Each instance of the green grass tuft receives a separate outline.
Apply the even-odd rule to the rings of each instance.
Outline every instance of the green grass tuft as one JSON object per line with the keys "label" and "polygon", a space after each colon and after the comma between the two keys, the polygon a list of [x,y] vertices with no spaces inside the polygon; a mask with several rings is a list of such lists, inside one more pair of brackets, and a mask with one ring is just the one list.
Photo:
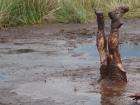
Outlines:
{"label": "green grass tuft", "polygon": [[86,23],[95,20],[95,17],[94,10],[99,8],[104,10],[106,16],[108,15],[108,11],[109,11],[112,9],[114,9],[121,5],[127,5],[130,7],[130,11],[125,15],[125,18],[139,18],[140,16],[140,0],[0,0],[0,26],[7,26],[23,24],[39,24],[45,22],[43,21],[50,22],[54,22],[52,21],[59,22],[63,22],[70,23],[68,22],[82,23]]}

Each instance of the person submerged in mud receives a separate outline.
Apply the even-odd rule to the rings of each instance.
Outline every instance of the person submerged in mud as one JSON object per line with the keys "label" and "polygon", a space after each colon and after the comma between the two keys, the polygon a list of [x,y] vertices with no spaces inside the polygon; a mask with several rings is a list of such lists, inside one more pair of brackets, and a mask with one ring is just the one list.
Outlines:
{"label": "person submerged in mud", "polygon": [[99,51],[100,58],[101,68],[100,66],[101,79],[117,80],[121,80],[126,82],[127,81],[126,72],[124,68],[123,67],[120,54],[119,51],[119,30],[120,28],[123,24],[121,20],[122,16],[127,12],[129,11],[129,7],[127,6],[120,6],[120,7],[112,11],[108,14],[111,20],[111,29],[110,34],[108,38],[108,43],[105,36],[104,27],[104,16],[103,11],[97,11],[95,12],[97,17],[98,30],[97,35],[96,41],[97,45],[98,53]]}
{"label": "person submerged in mud", "polygon": [[[121,58],[119,50],[119,30],[120,28],[123,24],[122,19],[121,19],[125,13],[129,11],[129,7],[127,6],[121,6],[114,10],[109,12],[108,14],[111,20],[111,29],[110,34],[107,41],[104,30],[104,14],[102,10],[96,11],[95,12],[95,13],[97,17],[98,30],[97,32],[96,43],[100,58],[100,73],[101,75],[100,80],[118,81],[125,82],[126,84],[127,80],[126,72],[122,64]],[[140,99],[140,94],[132,94],[134,95],[130,95],[129,97],[136,101]]]}

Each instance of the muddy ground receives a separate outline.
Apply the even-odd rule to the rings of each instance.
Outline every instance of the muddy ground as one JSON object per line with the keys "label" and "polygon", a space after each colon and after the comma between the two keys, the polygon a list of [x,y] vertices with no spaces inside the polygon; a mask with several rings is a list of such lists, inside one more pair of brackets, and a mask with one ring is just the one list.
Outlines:
{"label": "muddy ground", "polygon": [[[127,96],[130,94],[140,92],[140,30],[140,20],[130,20],[126,21],[120,31],[120,47],[123,63],[127,72],[128,78],[128,83],[123,86],[117,83],[105,82],[101,86],[98,82],[99,76],[100,76],[99,71],[99,56],[96,47],[95,37],[96,35],[96,23],[88,24],[58,24],[48,25],[32,26],[14,27],[6,29],[2,29],[0,32],[0,105],[140,105],[140,103],[132,100]],[[111,22],[107,21],[106,30],[106,35],[110,34],[109,33],[110,27],[109,23]]]}

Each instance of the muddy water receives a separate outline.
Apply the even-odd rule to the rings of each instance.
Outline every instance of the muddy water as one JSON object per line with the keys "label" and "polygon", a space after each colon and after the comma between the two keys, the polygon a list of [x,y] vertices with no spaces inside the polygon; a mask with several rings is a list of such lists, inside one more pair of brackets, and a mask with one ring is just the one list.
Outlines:
{"label": "muddy water", "polygon": [[9,77],[6,75],[2,73],[1,72],[0,77],[1,82],[3,80],[7,80]]}
{"label": "muddy water", "polygon": [[[140,43],[128,42],[124,42],[120,44],[120,53],[122,56],[122,58],[135,57],[139,57],[140,55]],[[99,59],[98,50],[97,52],[96,45],[94,44],[88,44],[81,46],[74,50],[80,53],[85,53],[89,56],[91,57],[89,58],[92,58],[96,60],[97,59]]]}
{"label": "muddy water", "polygon": [[[2,31],[1,37],[6,41],[1,41],[0,48],[0,105],[140,105],[128,97],[129,94],[140,92],[140,44],[138,41],[139,37],[138,35],[140,32],[135,28],[136,32],[134,36],[128,32],[129,33],[124,32],[124,35],[122,31],[122,40],[120,44],[120,50],[122,57],[123,62],[127,72],[128,78],[128,84],[123,84],[116,82],[106,81],[102,81],[102,83],[98,83],[99,76],[99,56],[96,48],[95,41],[95,25],[87,25],[62,25],[46,27],[43,26],[26,28],[27,27],[16,29],[10,29],[7,31]],[[132,31],[133,27],[124,27],[124,30],[131,29]],[[129,37],[126,38],[127,33]],[[132,26],[137,24],[133,23]],[[129,22],[126,24],[130,24]]]}
{"label": "muddy water", "polygon": [[[93,102],[95,105],[99,105],[100,103],[100,94],[96,93],[91,93],[87,91],[90,91],[91,85],[89,88],[89,86],[86,82],[85,84],[83,83],[73,82],[69,80],[66,78],[52,78],[52,79],[46,82],[35,82],[22,85],[17,89],[17,93],[28,96],[30,96],[34,99],[42,99],[51,98],[57,102],[62,103],[64,102],[69,105],[74,104],[81,105],[79,104],[91,105]],[[79,86],[80,88],[80,89],[78,88]]]}
{"label": "muddy water", "polygon": [[[136,75],[132,77],[131,78],[132,74],[131,73],[128,77],[130,81],[129,81],[128,85],[120,84],[115,82],[115,83],[108,82],[104,81],[102,85],[100,87],[98,83],[94,83],[94,86],[89,83],[93,80],[91,79],[87,80],[88,76],[83,78],[83,77],[73,79],[72,80],[68,77],[57,77],[49,78],[49,80],[27,83],[20,85],[15,91],[19,94],[25,96],[31,97],[33,99],[46,99],[50,98],[56,101],[56,102],[63,103],[63,102],[69,105],[94,105],[133,105],[133,101],[130,100],[127,96],[130,94],[139,92],[140,87],[140,83],[139,79],[135,80],[134,79],[138,77]],[[79,53],[85,55],[87,59],[91,60],[94,62],[98,60],[98,52],[97,52],[95,44],[91,43],[93,44],[88,44],[81,46],[77,47],[74,51],[75,53]],[[139,50],[140,52],[140,46],[139,44],[135,44],[130,42],[131,43],[122,43],[120,49],[124,59],[126,58],[133,57],[139,57],[140,55]],[[69,73],[67,73],[68,76],[71,75]],[[85,79],[86,81],[82,80]],[[137,51],[139,52],[134,52]]]}

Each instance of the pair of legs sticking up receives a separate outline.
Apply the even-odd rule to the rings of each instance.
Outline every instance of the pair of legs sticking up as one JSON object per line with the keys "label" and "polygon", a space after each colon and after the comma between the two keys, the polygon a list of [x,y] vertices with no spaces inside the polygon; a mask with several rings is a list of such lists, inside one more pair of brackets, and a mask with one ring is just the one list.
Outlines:
{"label": "pair of legs sticking up", "polygon": [[97,17],[98,30],[96,40],[97,47],[100,57],[100,62],[101,66],[100,67],[101,79],[119,80],[126,81],[127,81],[126,73],[124,68],[123,67],[120,54],[119,51],[119,30],[120,28],[123,24],[121,19],[123,15],[127,12],[128,12],[129,8],[126,6],[120,6],[120,7],[112,11],[108,14],[111,20],[111,29],[110,34],[107,41],[104,30],[104,16],[103,11],[97,11],[95,12]]}

